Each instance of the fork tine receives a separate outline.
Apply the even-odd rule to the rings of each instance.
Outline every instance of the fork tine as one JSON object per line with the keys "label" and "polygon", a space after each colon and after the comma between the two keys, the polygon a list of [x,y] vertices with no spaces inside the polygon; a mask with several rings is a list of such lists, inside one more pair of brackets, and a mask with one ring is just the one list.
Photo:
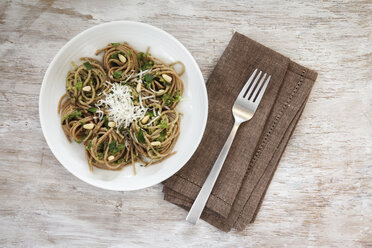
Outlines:
{"label": "fork tine", "polygon": [[254,102],[257,101],[259,103],[260,102],[262,97],[264,94],[269,82],[271,78],[271,74],[267,79],[261,90],[258,95],[258,97],[257,95],[255,100],[254,98]]}
{"label": "fork tine", "polygon": [[249,97],[251,94],[257,83],[257,82],[259,79],[262,73],[262,72],[261,70],[257,76],[254,81],[249,88],[248,92],[244,95],[244,97],[245,99],[247,95]]}
{"label": "fork tine", "polygon": [[251,93],[251,95],[249,95],[248,100],[250,100],[254,101],[254,100],[258,94],[262,86],[264,81],[265,81],[266,77],[267,74],[265,73],[258,84],[257,83],[257,87],[255,87],[254,92]]}
{"label": "fork tine", "polygon": [[254,76],[255,76],[258,69],[257,70],[256,68],[250,77],[247,82],[244,86],[242,90],[240,92],[238,97],[241,98],[243,98],[245,94],[245,93],[250,85],[251,85],[251,83],[254,78]]}

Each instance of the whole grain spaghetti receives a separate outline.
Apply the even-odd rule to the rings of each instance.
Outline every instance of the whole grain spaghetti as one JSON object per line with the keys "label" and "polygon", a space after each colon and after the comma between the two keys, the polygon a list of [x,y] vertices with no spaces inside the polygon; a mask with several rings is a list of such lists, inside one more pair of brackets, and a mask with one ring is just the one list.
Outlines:
{"label": "whole grain spaghetti", "polygon": [[[103,53],[102,63],[96,59],[84,57],[80,65],[73,64],[74,70],[68,72],[66,80],[66,92],[61,98],[58,105],[58,112],[61,116],[61,125],[67,139],[84,145],[90,169],[95,167],[111,170],[119,170],[128,165],[132,165],[135,174],[135,163],[140,161],[142,166],[148,166],[162,161],[175,153],[173,149],[180,133],[180,114],[175,108],[180,100],[183,92],[183,83],[180,77],[184,72],[185,68],[183,64],[178,61],[171,64],[167,64],[149,53],[149,49],[145,52],[138,52],[127,43],[123,43],[111,43],[101,49],[97,50],[96,55]],[[178,64],[182,69],[177,72],[174,67]]]}

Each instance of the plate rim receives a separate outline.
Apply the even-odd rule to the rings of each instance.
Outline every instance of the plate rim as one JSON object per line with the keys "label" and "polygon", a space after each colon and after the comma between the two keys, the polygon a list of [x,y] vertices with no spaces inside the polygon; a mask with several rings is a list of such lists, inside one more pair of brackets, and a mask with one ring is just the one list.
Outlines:
{"label": "plate rim", "polygon": [[[206,83],[202,74],[200,68],[195,59],[186,47],[177,39],[169,33],[155,26],[146,23],[134,21],[111,21],[92,26],[82,31],[66,42],[58,51],[54,56],[52,60],[49,64],[43,78],[40,90],[38,103],[39,119],[43,135],[49,148],[59,163],[68,171],[73,175],[82,181],[90,185],[103,189],[115,191],[130,191],[144,189],[158,184],[168,179],[180,170],[191,158],[199,146],[205,131],[208,115],[208,106],[209,104]],[[51,138],[46,131],[44,120],[46,119],[42,117],[42,97],[45,93],[46,81],[57,60],[70,45],[70,44],[92,30],[106,26],[116,24],[120,24],[118,23],[126,25],[137,25],[152,29],[165,35],[172,39],[177,45],[183,49],[186,54],[190,57],[192,63],[196,69],[197,75],[203,83],[200,88],[204,99],[206,103],[203,110],[206,114],[203,116],[202,123],[202,133],[195,144],[189,157],[184,164],[178,166],[168,175],[165,178],[156,180],[150,183],[145,183],[141,186],[126,188],[109,187],[109,185],[96,183],[80,176],[71,170],[62,163],[55,147],[51,145]]]}

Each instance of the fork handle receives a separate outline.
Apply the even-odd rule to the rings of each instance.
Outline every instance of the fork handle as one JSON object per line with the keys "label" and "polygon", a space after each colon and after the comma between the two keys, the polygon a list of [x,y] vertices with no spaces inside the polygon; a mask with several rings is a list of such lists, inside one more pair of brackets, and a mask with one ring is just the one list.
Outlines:
{"label": "fork handle", "polygon": [[234,125],[221,151],[210,172],[203,186],[200,191],[189,212],[186,218],[187,221],[193,224],[197,224],[196,223],[200,217],[213,188],[226,158],[237,131],[241,123],[235,121]]}

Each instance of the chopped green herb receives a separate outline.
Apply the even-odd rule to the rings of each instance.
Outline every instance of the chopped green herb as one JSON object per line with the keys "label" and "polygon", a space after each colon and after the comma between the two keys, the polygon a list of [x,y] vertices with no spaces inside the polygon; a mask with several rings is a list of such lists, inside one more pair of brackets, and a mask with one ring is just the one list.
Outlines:
{"label": "chopped green herb", "polygon": [[145,63],[144,65],[139,68],[143,71],[148,69],[152,67],[153,66],[148,63]]}
{"label": "chopped green herb", "polygon": [[120,45],[120,43],[111,43],[111,45],[116,46]]}
{"label": "chopped green herb", "polygon": [[115,79],[119,79],[121,76],[122,75],[122,71],[114,71],[113,75]]}
{"label": "chopped green herb", "polygon": [[144,81],[149,83],[150,82],[152,81],[154,77],[150,74],[145,74],[144,77]]}
{"label": "chopped green herb", "polygon": [[82,88],[82,82],[81,81],[77,81],[76,85],[76,89],[79,90],[83,89]]}
{"label": "chopped green herb", "polygon": [[144,135],[142,130],[140,129],[138,133],[137,134],[137,138],[139,142],[144,143],[145,143]]}
{"label": "chopped green herb", "polygon": [[159,77],[159,81],[165,84],[166,82],[163,77]]}
{"label": "chopped green herb", "polygon": [[100,152],[96,154],[98,155],[97,156],[99,160],[102,160],[104,156],[104,154]]}
{"label": "chopped green herb", "polygon": [[79,122],[81,125],[85,125],[85,121],[84,123],[81,119]]}
{"label": "chopped green herb", "polygon": [[167,105],[171,105],[171,98],[169,94],[167,93],[166,93],[162,95],[162,99],[165,103]]}
{"label": "chopped green herb", "polygon": [[65,125],[66,123],[67,116],[65,115],[63,115],[62,120],[62,125]]}
{"label": "chopped green herb", "polygon": [[154,62],[149,59],[149,58],[147,57],[152,55],[148,53],[149,54],[144,54],[143,52],[139,52],[137,55],[140,68],[142,71],[145,70],[149,69],[150,68],[154,65]]}
{"label": "chopped green herb", "polygon": [[126,55],[122,52],[115,52],[109,57],[117,60],[119,60],[118,55],[120,54],[124,56]]}
{"label": "chopped green herb", "polygon": [[170,86],[171,84],[165,81],[163,77],[159,77],[159,81],[164,85],[166,86]]}
{"label": "chopped green herb", "polygon": [[174,97],[174,101],[177,102],[179,102],[181,100],[181,96],[179,92],[177,92]]}
{"label": "chopped green herb", "polygon": [[116,141],[114,141],[109,144],[109,149],[111,154],[115,155],[122,151],[123,150],[125,146],[122,144],[118,144],[116,147]]}
{"label": "chopped green herb", "polygon": [[83,63],[83,64],[86,68],[87,70],[91,70],[93,67],[90,62],[86,61],[88,62]]}
{"label": "chopped green herb", "polygon": [[167,122],[163,120],[161,120],[160,125],[161,128],[167,128],[168,126]]}
{"label": "chopped green herb", "polygon": [[76,111],[74,112],[73,112],[68,115],[68,119],[70,120],[74,118],[80,116],[78,117],[82,116],[82,112],[80,111]]}
{"label": "chopped green herb", "polygon": [[143,52],[139,52],[137,55],[137,57],[139,60],[143,60],[144,56],[144,53]]}
{"label": "chopped green herb", "polygon": [[118,144],[117,148],[119,152],[123,151],[125,147],[125,145],[123,144]]}
{"label": "chopped green herb", "polygon": [[151,117],[155,116],[154,115],[153,111],[148,111],[147,110],[146,115],[149,115]]}
{"label": "chopped green herb", "polygon": [[151,86],[151,82],[144,82],[146,88],[149,89],[150,89]]}
{"label": "chopped green herb", "polygon": [[170,99],[170,95],[167,93],[166,93],[162,95],[162,100],[165,101],[169,99]]}
{"label": "chopped green herb", "polygon": [[166,129],[165,129],[161,131],[160,136],[156,139],[157,141],[161,141],[161,142],[165,140],[166,134]]}
{"label": "chopped green herb", "polygon": [[156,119],[154,123],[156,126],[159,125],[160,121],[159,117],[158,119]]}
{"label": "chopped green herb", "polygon": [[109,151],[112,153],[116,147],[116,145],[117,141],[115,140],[110,143],[109,144]]}
{"label": "chopped green herb", "polygon": [[127,53],[129,56],[132,56],[132,53],[129,49]]}
{"label": "chopped green herb", "polygon": [[96,113],[96,108],[94,107],[92,107],[87,110],[92,113]]}
{"label": "chopped green herb", "polygon": [[106,117],[108,116],[104,116],[103,118],[104,122],[104,126],[107,128],[109,128],[108,124],[109,122],[108,118]]}
{"label": "chopped green herb", "polygon": [[181,100],[181,96],[180,93],[176,93],[173,97],[171,96],[167,93],[166,93],[162,95],[162,99],[165,103],[168,106],[172,105],[174,102],[178,102]]}
{"label": "chopped green herb", "polygon": [[92,140],[89,140],[87,145],[86,148],[88,150],[90,150],[92,142]]}
{"label": "chopped green herb", "polygon": [[118,53],[120,52],[116,52],[112,54],[111,54],[110,58],[117,59],[118,59]]}

